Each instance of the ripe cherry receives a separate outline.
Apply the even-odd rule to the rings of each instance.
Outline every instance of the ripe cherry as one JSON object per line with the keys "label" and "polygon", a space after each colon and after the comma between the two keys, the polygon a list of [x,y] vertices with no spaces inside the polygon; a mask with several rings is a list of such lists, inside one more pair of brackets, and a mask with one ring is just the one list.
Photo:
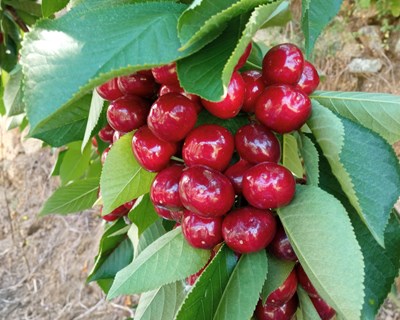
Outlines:
{"label": "ripe cherry", "polygon": [[202,109],[201,101],[199,96],[185,92],[183,88],[176,84],[174,85],[163,85],[160,87],[159,94],[158,94],[160,97],[168,93],[179,93],[190,99],[194,104],[195,102],[196,110],[199,113]]}
{"label": "ripe cherry", "polygon": [[110,213],[106,215],[102,216],[103,219],[110,222],[113,221],[114,221],[121,217],[126,215],[129,211],[123,204],[115,209]]}
{"label": "ripe cherry", "polygon": [[163,206],[155,205],[154,206],[155,212],[162,218],[168,220],[180,221],[182,217],[184,210],[184,208],[178,209],[169,209]]}
{"label": "ripe cherry", "polygon": [[122,136],[126,134],[126,133],[118,131],[114,131],[113,138],[112,142],[114,143],[119,140]]}
{"label": "ripe cherry", "polygon": [[245,93],[243,105],[242,110],[246,112],[253,113],[255,112],[255,105],[256,101],[259,96],[263,91],[265,87],[262,77],[262,72],[255,70],[250,70],[242,73],[242,77],[245,83]]}
{"label": "ripe cherry", "polygon": [[190,99],[178,93],[168,93],[158,98],[151,107],[147,120],[148,125],[151,131],[159,138],[166,141],[179,141],[184,139],[191,129],[192,130],[197,120],[197,113],[195,105]]}
{"label": "ripe cherry", "polygon": [[98,147],[98,143],[96,137],[94,137],[96,136],[92,137],[91,142],[93,147],[96,148]]}
{"label": "ripe cherry", "polygon": [[205,108],[213,115],[222,119],[226,119],[235,117],[239,112],[242,106],[244,101],[245,89],[245,84],[241,76],[238,72],[234,72],[231,79],[228,87],[227,96],[222,100],[218,102],[213,102],[203,99],[202,98],[202,103]]}
{"label": "ripe cherry", "polygon": [[124,206],[124,207],[130,211],[133,207],[137,200],[138,199],[134,199],[130,201],[129,201],[122,205]]}
{"label": "ripe cherry", "polygon": [[318,297],[310,297],[311,300],[313,304],[321,319],[322,320],[328,320],[332,319],[335,315],[336,314],[335,310],[326,303],[322,298]]}
{"label": "ripe cherry", "polygon": [[159,67],[156,67],[152,69],[152,73],[156,81],[157,82],[164,85],[179,85],[179,81],[177,75],[176,67],[176,63],[173,63]]}
{"label": "ripe cherry", "polygon": [[281,133],[287,133],[301,128],[301,127],[307,120],[311,114],[311,102],[307,95],[300,90],[288,85],[281,85],[279,86],[275,86],[267,87],[259,97],[257,100],[255,112],[256,117],[262,124],[276,132]]}
{"label": "ripe cherry", "polygon": [[142,126],[146,123],[147,116],[149,112],[149,103],[145,100],[139,97],[135,96],[127,96],[114,101],[109,105],[107,112],[107,120],[111,127],[118,131],[127,133]]}
{"label": "ripe cherry", "polygon": [[211,249],[219,243],[223,241],[222,234],[222,217],[206,218],[200,216],[190,211],[186,210],[183,215],[182,222],[181,222],[183,234],[190,245],[196,248],[207,249]]}
{"label": "ripe cherry", "polygon": [[276,208],[284,206],[290,203],[295,193],[295,180],[291,172],[284,167],[278,164],[270,162],[265,162],[256,165],[246,171],[243,178],[243,194],[246,200],[253,206],[261,209]]}
{"label": "ripe cherry", "polygon": [[284,43],[271,48],[264,57],[262,65],[263,80],[267,85],[278,84],[282,84],[295,85],[299,81],[304,65],[304,58],[302,52],[296,45],[288,43]]}
{"label": "ripe cherry", "polygon": [[278,162],[280,158],[281,154],[279,141],[273,133],[262,125],[257,123],[253,123],[241,127],[235,134],[235,144],[237,151],[242,159],[254,164],[268,161],[273,162]]}
{"label": "ripe cherry", "polygon": [[101,140],[107,143],[112,143],[113,141],[114,130],[108,123],[106,126],[99,131],[98,135]]}
{"label": "ripe cherry", "polygon": [[277,306],[268,304],[262,305],[261,299],[256,308],[255,312],[255,316],[257,320],[291,320],[296,312],[298,305],[298,300],[297,295],[294,295],[291,300],[281,306]]}
{"label": "ripe cherry", "polygon": [[234,202],[235,196],[233,186],[227,177],[218,171],[204,166],[192,166],[183,171],[179,184],[179,194],[184,207],[193,212],[203,216],[212,218],[213,217],[222,216],[230,210]]}
{"label": "ripe cherry", "polygon": [[252,167],[252,164],[251,164],[245,160],[241,159],[239,161],[227,168],[225,172],[224,173],[230,180],[234,188],[236,194],[238,195],[242,194],[242,184],[243,176],[246,170]]}
{"label": "ripe cherry", "polygon": [[111,148],[111,145],[107,147],[102,153],[101,157],[100,161],[101,159],[101,163],[103,166],[105,162],[109,152]]}
{"label": "ripe cherry", "polygon": [[295,253],[287,235],[284,230],[283,226],[279,223],[278,225],[276,234],[269,246],[269,251],[278,258],[283,260],[296,261],[297,261],[297,257]]}
{"label": "ripe cherry", "polygon": [[233,250],[240,253],[247,253],[256,252],[266,247],[270,243],[274,236],[276,231],[276,221],[271,211],[267,210],[261,210],[251,207],[243,207],[230,212],[224,219],[222,225],[222,234],[226,244]]}
{"label": "ripe cherry", "polygon": [[120,89],[118,85],[118,78],[114,78],[96,88],[97,93],[104,99],[110,101],[112,101],[121,98],[124,94]]}
{"label": "ripe cherry", "polygon": [[297,278],[299,283],[308,294],[311,297],[318,298],[319,296],[315,288],[308,277],[301,265],[299,264],[296,268]]}
{"label": "ripe cherry", "polygon": [[252,48],[252,42],[250,42],[247,46],[244,52],[240,58],[237,64],[234,69],[234,71],[236,71],[243,67],[245,64],[251,52]]}
{"label": "ripe cherry", "polygon": [[234,148],[234,139],[231,133],[223,126],[209,124],[211,125],[203,125],[196,128],[191,131],[186,138],[183,146],[182,153],[183,158],[187,166],[200,165],[204,165],[219,171],[223,171],[228,166],[233,154]]}
{"label": "ripe cherry", "polygon": [[304,65],[304,66],[300,79],[295,87],[303,91],[305,94],[310,95],[318,86],[320,81],[318,73],[314,66],[309,62],[305,60]]}
{"label": "ripe cherry", "polygon": [[145,169],[149,171],[159,171],[163,169],[169,165],[170,159],[176,152],[178,147],[176,143],[163,141],[156,137],[147,126],[143,126],[136,131],[133,137],[132,142],[132,149],[135,157],[141,166]]}
{"label": "ripe cherry", "polygon": [[295,270],[292,270],[288,277],[279,288],[275,290],[267,297],[267,301],[265,301],[269,304],[273,304],[277,306],[280,306],[286,303],[293,297],[296,292],[297,288],[297,279]]}
{"label": "ripe cherry", "polygon": [[144,97],[151,97],[155,94],[157,89],[157,85],[151,73],[148,73],[140,71],[127,76],[122,76],[118,78],[118,84],[121,91],[126,95],[132,95]]}

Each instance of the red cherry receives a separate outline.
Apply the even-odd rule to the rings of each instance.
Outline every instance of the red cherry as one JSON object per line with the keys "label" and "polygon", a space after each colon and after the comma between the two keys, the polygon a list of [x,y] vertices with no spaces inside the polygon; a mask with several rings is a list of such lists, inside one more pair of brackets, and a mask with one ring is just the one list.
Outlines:
{"label": "red cherry", "polygon": [[204,166],[193,166],[184,170],[179,183],[179,194],[184,207],[193,212],[203,216],[212,218],[213,217],[221,216],[228,212],[233,205],[235,197],[234,190],[232,185],[228,178],[218,171]]}
{"label": "red cherry", "polygon": [[238,195],[242,194],[242,184],[243,176],[246,170],[252,167],[252,164],[251,164],[245,160],[241,159],[239,161],[229,167],[228,168],[224,173],[230,180],[234,188],[236,194]]}
{"label": "red cherry", "polygon": [[265,162],[256,165],[246,171],[243,178],[243,194],[247,201],[254,207],[262,209],[282,207],[290,203],[295,193],[295,180],[291,172],[284,167],[278,164],[270,162]]}
{"label": "red cherry", "polygon": [[223,171],[228,166],[234,151],[234,139],[231,133],[223,126],[209,124],[211,125],[203,125],[196,128],[189,133],[185,140],[182,151],[183,158],[187,166],[200,165],[204,165],[212,168],[216,170]]}
{"label": "red cherry", "polygon": [[268,161],[273,162],[279,162],[281,154],[279,141],[273,133],[260,124],[253,123],[241,127],[235,134],[235,146],[241,158],[251,163],[259,163]]}
{"label": "red cherry", "polygon": [[156,137],[147,126],[143,126],[136,131],[133,137],[132,142],[132,148],[134,155],[136,159],[143,168],[149,171],[159,171],[163,169],[169,165],[170,159],[176,152],[178,147],[176,143],[163,141]]}
{"label": "red cherry", "polygon": [[322,320],[328,320],[332,319],[335,315],[336,313],[334,309],[327,304],[324,300],[319,297],[310,297],[311,300],[313,304],[321,319]]}
{"label": "red cherry", "polygon": [[201,100],[204,107],[213,115],[222,119],[226,119],[235,117],[239,112],[242,106],[244,101],[245,89],[245,84],[241,76],[238,72],[234,72],[231,79],[228,87],[227,96],[222,100],[218,102],[213,102],[203,99]]}
{"label": "red cherry", "polygon": [[115,209],[110,213],[106,215],[102,216],[103,219],[110,222],[110,221],[114,221],[121,217],[126,215],[129,211],[123,204]]}
{"label": "red cherry", "polygon": [[97,93],[104,99],[110,101],[112,101],[121,98],[124,94],[120,89],[118,85],[118,78],[114,78],[96,88]]}
{"label": "red cherry", "polygon": [[101,140],[107,143],[112,143],[113,141],[114,130],[108,123],[106,126],[99,131],[98,135]]}
{"label": "red cherry", "polygon": [[310,95],[318,86],[320,81],[318,73],[316,69],[310,62],[306,61],[305,60],[304,65],[304,66],[300,79],[295,87],[303,91],[305,94]]}
{"label": "red cherry", "polygon": [[197,113],[199,113],[202,109],[201,101],[199,96],[185,92],[183,88],[176,84],[174,85],[162,85],[160,88],[158,96],[162,96],[168,93],[179,93],[183,95],[189,99],[194,103],[195,103]]}
{"label": "red cherry", "polygon": [[127,96],[112,102],[109,106],[107,112],[107,118],[108,122],[115,130],[127,133],[142,126],[146,123],[147,116],[149,112],[149,103],[145,100],[139,97],[135,96]]}
{"label": "red cherry", "polygon": [[96,137],[92,137],[91,142],[93,147],[96,148],[98,147],[98,143]]}
{"label": "red cherry", "polygon": [[307,95],[298,89],[285,85],[275,86],[267,87],[259,97],[257,100],[255,112],[256,117],[262,124],[276,132],[281,133],[287,133],[301,128],[301,127],[307,120],[311,114],[311,102]]}
{"label": "red cherry", "polygon": [[222,234],[222,217],[209,218],[205,218],[187,210],[183,213],[182,223],[182,230],[186,240],[187,240],[190,245],[196,248],[207,249],[211,249],[219,243],[223,241]]}
{"label": "red cherry", "polygon": [[119,140],[122,136],[126,134],[126,133],[118,131],[114,131],[113,138],[112,142],[114,143]]}
{"label": "red cherry", "polygon": [[140,71],[127,76],[122,76],[118,78],[118,84],[121,91],[126,95],[132,95],[144,97],[152,97],[156,92],[157,86],[154,78],[151,73],[141,72]]}
{"label": "red cherry", "polygon": [[138,199],[134,199],[130,201],[129,201],[122,205],[124,206],[124,207],[130,211],[133,207],[137,200]]}
{"label": "red cherry", "polygon": [[184,208],[178,209],[169,209],[163,206],[155,205],[154,204],[154,208],[157,214],[162,218],[168,220],[180,221],[182,217],[184,210]]}
{"label": "red cherry", "polygon": [[152,73],[156,81],[157,82],[161,84],[171,85],[175,85],[175,84],[179,85],[179,81],[177,75],[176,67],[176,63],[173,63],[159,67],[156,67],[152,69]]}
{"label": "red cherry", "polygon": [[101,157],[100,161],[101,159],[101,163],[103,166],[105,162],[109,152],[111,148],[111,145],[107,147],[102,153]]}
{"label": "red cherry", "polygon": [[250,42],[246,48],[244,52],[240,58],[237,64],[234,69],[234,71],[236,71],[243,67],[245,64],[251,52],[252,48],[252,42]]}
{"label": "red cherry", "polygon": [[242,110],[246,112],[253,113],[255,112],[255,105],[257,99],[263,91],[265,87],[262,77],[262,72],[255,70],[251,70],[241,73],[242,77],[245,83],[245,93],[243,105]]}
{"label": "red cherry", "polygon": [[297,288],[297,279],[295,270],[292,270],[288,277],[279,288],[272,292],[268,297],[266,302],[269,304],[275,304],[276,306],[280,306],[286,303],[293,297],[296,292]]}
{"label": "red cherry", "polygon": [[224,219],[222,225],[222,233],[226,244],[233,250],[240,253],[247,253],[256,252],[266,247],[274,237],[276,230],[276,221],[271,211],[267,210],[261,210],[251,207],[243,207],[230,212]]}
{"label": "red cherry", "polygon": [[319,296],[315,288],[308,277],[301,265],[299,264],[296,268],[297,278],[299,283],[308,294],[311,297],[318,298]]}
{"label": "red cherry", "polygon": [[304,65],[304,58],[302,52],[295,44],[285,43],[276,46],[270,49],[264,57],[262,65],[263,80],[267,85],[278,84],[284,84],[295,85],[299,81]]}
{"label": "red cherry", "polygon": [[184,139],[191,129],[192,130],[197,120],[197,112],[194,103],[186,97],[178,93],[169,93],[158,98],[151,107],[147,120],[150,130],[159,138],[166,141],[179,141]]}
{"label": "red cherry", "polygon": [[291,300],[284,304],[280,306],[271,305],[267,303],[263,306],[261,300],[259,302],[256,308],[255,313],[255,318],[258,320],[291,320],[296,312],[298,305],[298,300],[297,295],[294,295]]}
{"label": "red cherry", "polygon": [[297,261],[297,257],[295,253],[287,235],[284,230],[282,225],[279,222],[276,234],[269,246],[269,251],[273,254],[278,258],[283,260],[296,261]]}

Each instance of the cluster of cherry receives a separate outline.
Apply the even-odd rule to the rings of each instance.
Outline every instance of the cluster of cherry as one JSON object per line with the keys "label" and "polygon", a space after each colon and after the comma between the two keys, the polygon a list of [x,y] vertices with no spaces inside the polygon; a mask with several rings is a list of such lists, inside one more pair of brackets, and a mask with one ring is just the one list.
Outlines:
{"label": "cluster of cherry", "polygon": [[[213,249],[222,242],[239,254],[255,252],[266,248],[281,259],[297,260],[283,228],[273,210],[289,204],[294,196],[296,182],[291,172],[280,164],[281,150],[279,141],[275,133],[284,134],[300,129],[311,114],[311,103],[308,95],[313,92],[319,83],[318,73],[312,64],[305,60],[299,48],[292,44],[281,44],[270,49],[263,59],[262,71],[252,70],[239,73],[239,69],[243,67],[252,49],[250,43],[235,69],[228,87],[226,97],[220,102],[211,102],[186,92],[181,88],[177,75],[175,63],[112,79],[96,89],[99,95],[110,102],[107,112],[108,125],[99,132],[100,139],[111,144],[117,140],[125,133],[136,130],[132,140],[133,155],[141,166],[148,171],[158,172],[151,186],[150,195],[156,212],[163,218],[176,221],[181,225],[184,236],[188,243],[196,248]],[[257,319],[291,319],[297,307],[297,275],[293,270],[284,284],[269,296],[266,304],[259,303],[255,315]],[[240,112],[249,114],[249,123],[239,128],[234,135],[225,127],[215,124],[204,124],[196,126],[198,115],[204,108],[215,117],[223,119],[235,118]],[[322,319],[330,319],[335,312],[316,293],[304,272],[300,272],[299,281],[308,292]],[[111,221],[127,214],[136,200],[132,200],[102,218]],[[110,146],[102,153],[102,163],[106,159]],[[187,280],[192,284],[202,271]],[[234,162],[236,156],[240,159]]]}

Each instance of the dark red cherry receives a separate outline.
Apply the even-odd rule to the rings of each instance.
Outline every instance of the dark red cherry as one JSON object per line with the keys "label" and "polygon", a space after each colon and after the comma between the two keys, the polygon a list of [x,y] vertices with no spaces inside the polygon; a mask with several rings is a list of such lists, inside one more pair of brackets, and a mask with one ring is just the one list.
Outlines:
{"label": "dark red cherry", "polygon": [[267,303],[263,306],[261,300],[259,302],[256,308],[254,316],[258,320],[291,320],[296,312],[298,305],[298,300],[297,295],[294,295],[291,300],[284,304],[280,306],[272,305]]}
{"label": "dark red cherry", "polygon": [[222,234],[222,217],[206,218],[200,216],[190,211],[186,210],[183,215],[182,222],[182,230],[185,238],[191,246],[196,248],[207,249],[211,249],[219,243],[223,241]]}
{"label": "dark red cherry", "polygon": [[111,145],[109,146],[102,152],[101,159],[100,159],[103,166],[105,162],[109,152],[111,148]]}
{"label": "dark red cherry", "polygon": [[183,171],[179,184],[179,194],[184,207],[193,212],[206,217],[213,217],[222,216],[230,210],[234,202],[235,195],[233,187],[231,183],[227,177],[218,171],[204,166],[192,166]]}
{"label": "dark red cherry", "polygon": [[336,314],[335,310],[327,304],[324,300],[319,297],[310,297],[311,300],[313,304],[321,319],[322,320],[329,320],[333,318]]}
{"label": "dark red cherry", "polygon": [[194,104],[195,102],[196,110],[199,113],[202,109],[201,101],[199,96],[185,92],[183,88],[176,84],[174,85],[162,85],[160,88],[159,92],[159,96],[162,96],[168,93],[179,93],[190,99]]}
{"label": "dark red cherry", "polygon": [[101,140],[107,143],[111,143],[113,142],[113,138],[114,132],[115,131],[108,123],[106,126],[99,131],[98,135]]}
{"label": "dark red cherry", "polygon": [[115,131],[113,135],[113,141],[112,139],[113,143],[114,143],[119,140],[122,136],[126,134],[126,133],[118,131]]}
{"label": "dark red cherry", "polygon": [[222,119],[226,119],[235,117],[239,112],[242,106],[244,101],[245,89],[245,84],[241,76],[238,72],[234,72],[230,81],[226,97],[222,100],[218,102],[213,102],[203,99],[201,100],[204,107],[213,115]]}
{"label": "dark red cherry", "polygon": [[235,143],[236,149],[241,158],[251,163],[259,163],[268,161],[271,162],[279,162],[281,154],[280,148],[280,144],[274,133],[266,128],[262,125],[257,123],[253,123],[241,127],[235,134]]}
{"label": "dark red cherry", "polygon": [[290,203],[295,193],[295,180],[291,172],[284,167],[278,164],[270,162],[265,162],[256,165],[246,171],[243,178],[243,194],[246,200],[253,206],[260,209],[277,208],[284,206]]}
{"label": "dark red cherry", "polygon": [[168,93],[158,98],[151,107],[147,120],[148,125],[151,131],[159,138],[166,141],[178,141],[183,140],[186,136],[193,128],[197,120],[197,113],[195,105],[190,99],[178,93]]}
{"label": "dark red cherry", "polygon": [[276,234],[269,246],[269,251],[278,258],[283,260],[296,261],[297,261],[297,257],[295,253],[287,235],[284,230],[283,226],[279,223],[278,226]]}
{"label": "dark red cherry", "polygon": [[126,215],[129,211],[123,204],[115,209],[110,213],[106,215],[102,216],[103,219],[110,222],[110,221],[114,221],[121,217]]}
{"label": "dark red cherry", "polygon": [[118,78],[114,78],[96,88],[97,93],[104,99],[110,101],[116,100],[124,96],[124,94],[120,89],[118,85]]}
{"label": "dark red cherry", "polygon": [[293,297],[296,292],[297,288],[297,279],[295,270],[292,270],[288,277],[279,288],[274,291],[267,297],[267,301],[265,301],[269,304],[275,304],[276,306],[280,306],[286,303]]}
{"label": "dark red cherry", "polygon": [[176,67],[176,63],[173,63],[159,67],[155,67],[152,69],[152,73],[156,81],[157,82],[164,85],[175,85],[175,84],[179,85],[179,81],[177,75]]}
{"label": "dark red cherry", "polygon": [[240,253],[248,253],[260,251],[260,250],[265,248],[270,243],[274,236],[276,231],[276,221],[271,211],[267,210],[262,210],[251,207],[243,207],[230,212],[224,219],[222,225],[222,233],[226,244],[233,250]]}
{"label": "dark red cherry", "polygon": [[242,194],[242,184],[243,176],[246,170],[254,166],[245,160],[241,159],[239,161],[227,168],[225,172],[224,173],[230,180],[234,188],[236,194],[238,195]]}
{"label": "dark red cherry", "polygon": [[145,100],[139,97],[135,96],[127,96],[112,102],[109,106],[107,112],[107,120],[111,127],[118,131],[127,133],[142,126],[146,123],[147,116],[149,112],[149,103]]}
{"label": "dark red cherry", "polygon": [[299,81],[295,87],[301,90],[306,94],[309,95],[318,87],[320,81],[318,73],[316,69],[310,62],[306,61],[304,63],[304,67]]}
{"label": "dark red cherry", "polygon": [[223,171],[229,164],[233,154],[234,148],[234,139],[231,133],[224,127],[217,125],[208,124],[206,125],[202,125],[192,130],[186,138],[183,146],[182,153],[183,158],[187,166],[200,165],[204,165],[212,168],[216,170]]}
{"label": "dark red cherry", "polygon": [[299,264],[296,268],[297,278],[299,283],[308,294],[311,297],[318,298],[319,296],[315,288],[308,277],[301,265]]}
{"label": "dark red cherry", "polygon": [[132,95],[144,97],[151,97],[155,94],[157,89],[157,85],[151,73],[141,72],[140,71],[127,76],[122,76],[118,78],[118,84],[121,91],[126,95]]}
{"label": "dark red cherry", "polygon": [[245,64],[251,52],[252,48],[252,42],[250,42],[246,48],[244,52],[240,58],[237,64],[234,69],[234,71],[236,71],[243,67]]}
{"label": "dark red cherry", "polygon": [[276,132],[281,133],[287,133],[301,128],[301,127],[307,120],[311,114],[311,102],[307,95],[300,90],[288,85],[282,85],[280,86],[275,86],[267,87],[259,97],[257,100],[255,112],[256,117],[262,124]]}
{"label": "dark red cherry", "polygon": [[265,87],[262,77],[262,72],[255,70],[251,70],[241,73],[242,77],[245,83],[245,93],[243,105],[242,110],[246,112],[253,113],[255,112],[255,104],[257,99],[263,91]]}
{"label": "dark red cherry", "polygon": [[264,57],[262,65],[263,80],[267,85],[278,84],[282,84],[295,85],[299,81],[304,65],[304,58],[302,52],[296,45],[288,43],[284,43],[271,48]]}
{"label": "dark red cherry", "polygon": [[129,201],[122,205],[124,206],[124,207],[130,211],[133,207],[137,200],[138,199],[134,199],[130,201]]}
{"label": "dark red cherry", "polygon": [[169,209],[163,206],[155,205],[154,208],[157,214],[162,218],[168,220],[180,221],[183,215],[184,209],[185,208],[181,208]]}
{"label": "dark red cherry", "polygon": [[145,169],[149,171],[159,171],[163,169],[169,165],[170,159],[176,152],[178,147],[176,143],[163,141],[156,137],[147,126],[143,126],[136,131],[133,137],[132,142],[132,149],[135,157],[141,166]]}

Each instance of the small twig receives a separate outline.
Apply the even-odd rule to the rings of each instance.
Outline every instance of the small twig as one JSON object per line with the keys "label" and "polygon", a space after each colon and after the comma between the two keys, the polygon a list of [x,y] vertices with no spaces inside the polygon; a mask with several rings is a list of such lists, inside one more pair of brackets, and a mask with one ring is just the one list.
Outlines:
{"label": "small twig", "polygon": [[25,32],[29,32],[29,29],[25,23],[18,15],[14,8],[10,6],[6,6],[4,13],[10,13],[10,14],[12,18],[15,22],[21,29],[21,30]]}

